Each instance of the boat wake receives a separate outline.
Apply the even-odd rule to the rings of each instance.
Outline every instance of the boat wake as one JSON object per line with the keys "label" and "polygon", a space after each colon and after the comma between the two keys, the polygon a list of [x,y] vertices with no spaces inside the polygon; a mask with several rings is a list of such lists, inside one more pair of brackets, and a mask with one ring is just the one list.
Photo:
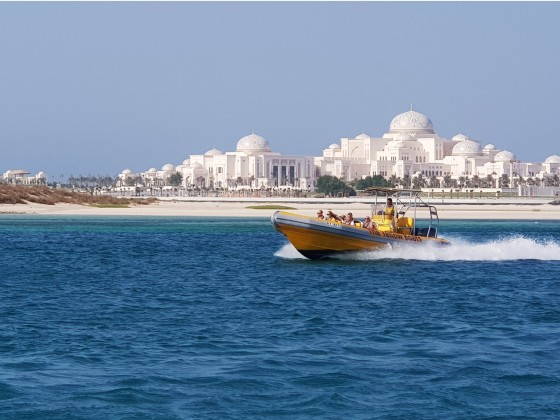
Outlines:
{"label": "boat wake", "polygon": [[[441,247],[430,244],[423,246],[412,246],[405,244],[377,251],[368,251],[337,256],[336,259],[349,260],[368,260],[399,259],[429,261],[496,261],[535,260],[560,261],[560,242],[552,240],[544,241],[538,241],[520,236],[516,236],[483,243],[475,243],[455,238],[449,238],[453,245]],[[275,253],[275,256],[287,259],[305,259],[292,245],[288,243]]]}

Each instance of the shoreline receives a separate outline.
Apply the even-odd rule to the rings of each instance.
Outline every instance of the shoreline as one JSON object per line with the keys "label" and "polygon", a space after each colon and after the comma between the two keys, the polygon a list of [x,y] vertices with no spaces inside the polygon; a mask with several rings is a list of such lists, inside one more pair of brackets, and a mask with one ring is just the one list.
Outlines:
{"label": "shoreline", "polygon": [[[152,204],[132,205],[126,208],[104,207],[95,207],[87,205],[61,203],[50,205],[32,203],[26,204],[0,204],[0,215],[27,215],[106,216],[150,216],[171,217],[180,216],[203,217],[270,217],[277,209],[253,209],[248,206],[284,206],[294,208],[286,211],[313,216],[318,209],[325,211],[331,210],[336,213],[352,212],[356,218],[361,219],[371,212],[371,204],[362,198],[336,198],[318,199],[296,198],[242,198],[190,197],[165,197]],[[502,220],[560,220],[560,205],[548,204],[554,199],[529,198],[525,199],[450,199],[425,201],[436,206],[440,220],[473,220],[477,219]]]}

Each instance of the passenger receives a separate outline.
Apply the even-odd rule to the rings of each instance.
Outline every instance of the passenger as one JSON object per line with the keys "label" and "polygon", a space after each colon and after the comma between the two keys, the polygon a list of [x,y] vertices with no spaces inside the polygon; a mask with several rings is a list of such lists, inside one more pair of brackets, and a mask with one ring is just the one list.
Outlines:
{"label": "passenger", "polygon": [[327,214],[327,219],[330,221],[341,221],[340,217],[335,214],[331,211],[329,210]]}
{"label": "passenger", "polygon": [[349,212],[346,217],[344,221],[345,224],[350,225],[355,225],[355,221],[351,212]]}
{"label": "passenger", "polygon": [[377,229],[377,227],[376,223],[371,220],[370,216],[366,216],[364,219],[363,226],[365,228],[369,230],[376,229]]}
{"label": "passenger", "polygon": [[317,213],[317,218],[321,219],[325,219],[324,214],[323,216],[323,211],[321,210],[320,209]]}

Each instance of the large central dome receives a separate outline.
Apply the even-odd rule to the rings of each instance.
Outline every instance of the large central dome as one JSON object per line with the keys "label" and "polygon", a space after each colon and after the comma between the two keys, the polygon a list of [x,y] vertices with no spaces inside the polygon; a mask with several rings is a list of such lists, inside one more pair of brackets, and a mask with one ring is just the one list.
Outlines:
{"label": "large central dome", "polygon": [[236,151],[239,152],[251,153],[262,152],[270,152],[271,150],[269,145],[266,139],[254,133],[249,135],[242,138],[238,141]]}
{"label": "large central dome", "polygon": [[407,133],[412,135],[419,133],[434,134],[433,124],[429,118],[423,114],[412,110],[400,114],[393,118],[390,125],[390,132],[397,133]]}

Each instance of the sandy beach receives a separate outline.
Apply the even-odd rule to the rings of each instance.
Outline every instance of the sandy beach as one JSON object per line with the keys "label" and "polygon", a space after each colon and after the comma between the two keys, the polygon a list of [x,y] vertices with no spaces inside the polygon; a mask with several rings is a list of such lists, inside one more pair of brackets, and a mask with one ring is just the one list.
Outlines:
{"label": "sandy beach", "polygon": [[[175,198],[164,198],[152,204],[144,205],[132,205],[126,208],[102,208],[85,205],[68,204],[45,205],[32,203],[28,204],[0,204],[0,215],[10,214],[90,216],[145,216],[242,217],[270,217],[275,210],[270,208],[262,209],[254,209],[249,206],[286,206],[294,208],[293,212],[308,215],[314,215],[317,209],[331,210],[339,214],[351,212],[360,220],[371,211],[371,204],[362,198],[338,199],[268,198],[222,198],[200,197],[179,197]],[[493,200],[485,199],[434,200],[430,203],[437,206],[440,220],[451,219],[536,220],[560,220],[560,205],[549,204],[553,199],[526,199]]]}

